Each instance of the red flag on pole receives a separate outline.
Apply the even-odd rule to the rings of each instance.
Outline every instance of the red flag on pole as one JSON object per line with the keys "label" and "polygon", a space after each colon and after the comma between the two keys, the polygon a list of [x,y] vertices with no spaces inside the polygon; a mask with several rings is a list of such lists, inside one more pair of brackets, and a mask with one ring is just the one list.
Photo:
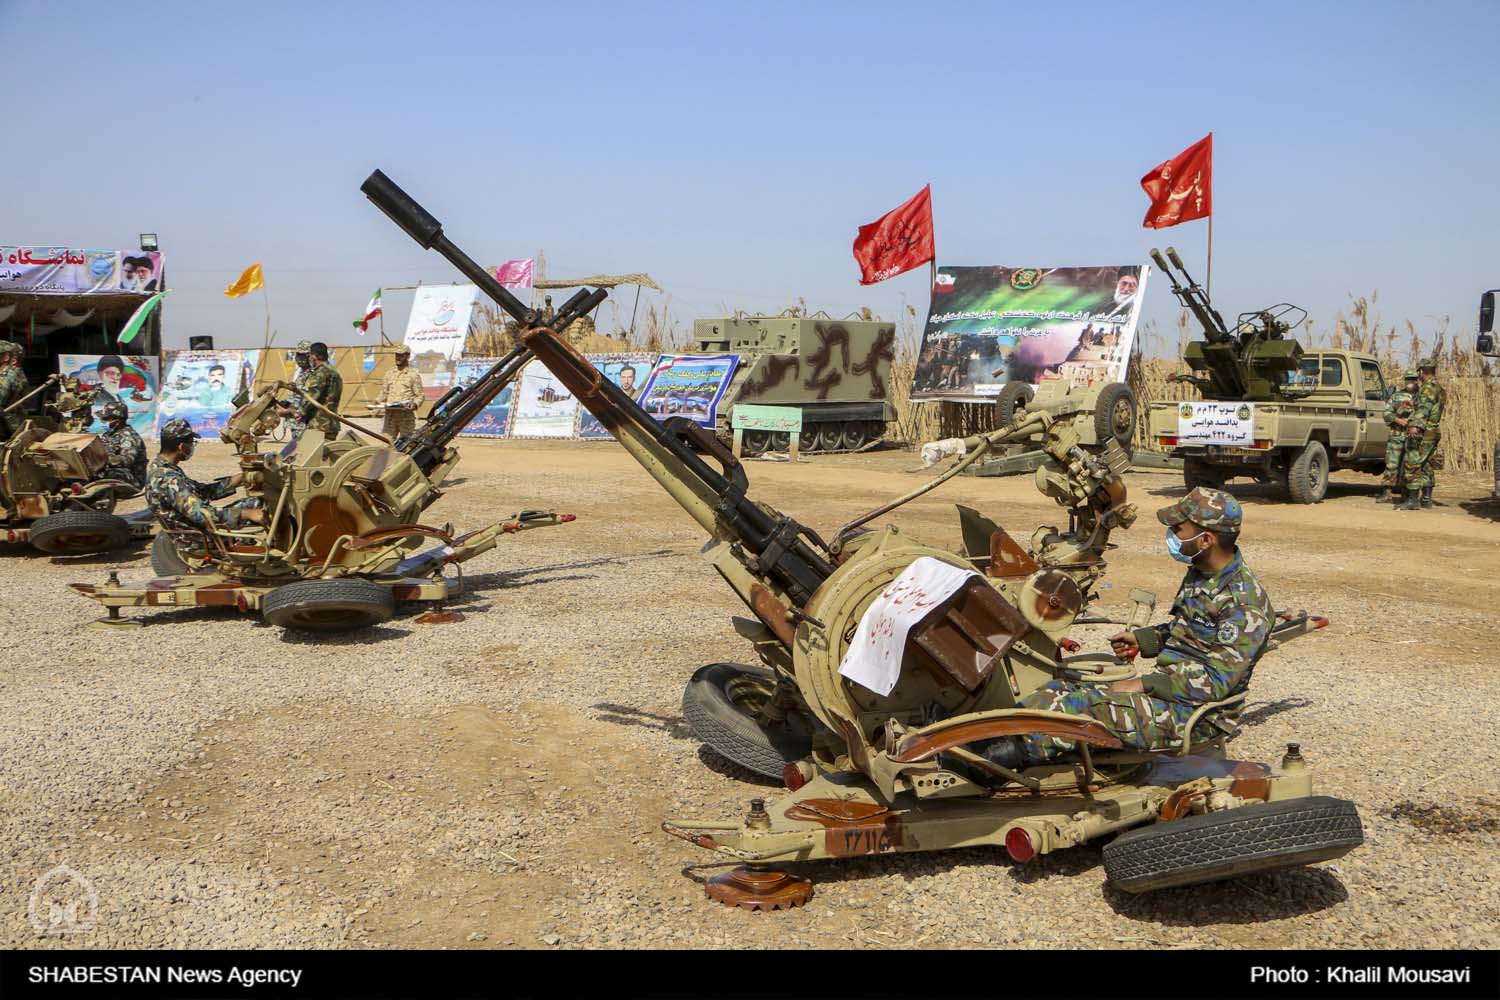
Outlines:
{"label": "red flag on pole", "polygon": [[1153,201],[1143,221],[1143,227],[1159,229],[1212,215],[1212,132],[1175,157],[1158,165],[1141,179],[1141,187]]}
{"label": "red flag on pole", "polygon": [[861,269],[860,283],[866,285],[876,283],[905,272],[933,260],[935,255],[929,184],[907,202],[871,223],[860,227],[853,245],[853,254]]}

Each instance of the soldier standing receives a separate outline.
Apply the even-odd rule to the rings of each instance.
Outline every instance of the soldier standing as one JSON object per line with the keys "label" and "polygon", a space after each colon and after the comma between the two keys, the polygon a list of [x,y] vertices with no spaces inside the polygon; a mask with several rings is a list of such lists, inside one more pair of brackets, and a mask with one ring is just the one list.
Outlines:
{"label": "soldier standing", "polygon": [[[291,442],[299,441],[306,426],[300,416],[301,399],[277,405],[277,410],[288,423]],[[303,340],[298,342],[294,350],[294,358],[298,370],[293,380],[292,386],[299,390],[303,389],[311,366],[310,351],[311,345],[309,341]]]}
{"label": "soldier standing", "polygon": [[[310,346],[311,365],[304,381],[303,390],[309,400],[313,401],[330,411],[337,411],[342,393],[342,378],[328,362],[328,348],[324,342],[313,342]],[[306,426],[323,430],[330,440],[335,436],[339,427],[339,421],[325,412],[314,407],[311,402],[304,402],[301,413],[301,419]]]}
{"label": "soldier standing", "polygon": [[1434,462],[1441,437],[1440,423],[1446,400],[1446,392],[1435,379],[1436,360],[1430,356],[1419,363],[1419,384],[1407,430],[1405,465],[1407,471],[1406,502],[1395,509],[1402,510],[1430,509],[1433,505]]}
{"label": "soldier standing", "polygon": [[130,483],[138,491],[146,486],[147,464],[144,444],[140,436],[128,423],[128,411],[124,404],[115,399],[101,407],[99,416],[110,428],[98,437],[109,455],[108,463],[101,474],[101,478],[119,480]]}
{"label": "soldier standing", "polygon": [[410,349],[405,345],[399,345],[395,353],[395,367],[386,373],[383,380],[379,402],[385,405],[382,432],[394,442],[399,437],[415,430],[415,412],[423,398],[423,386],[419,372],[409,365]]}
{"label": "soldier standing", "polygon": [[[24,380],[24,373],[19,380],[15,374],[21,370],[11,365],[12,359],[19,353],[19,345],[6,341],[0,341],[0,411],[4,409],[22,397],[28,389]],[[18,431],[24,418],[20,412],[6,413],[0,412],[0,435],[7,440]]]}
{"label": "soldier standing", "polygon": [[[1109,637],[1117,656],[1141,655],[1158,659],[1155,672],[1107,685],[1053,680],[1022,700],[1021,707],[1071,713],[1096,718],[1129,747],[1139,750],[1164,749],[1191,736],[1181,730],[1192,714],[1205,703],[1223,700],[1246,691],[1255,665],[1266,646],[1275,614],[1270,599],[1236,546],[1242,522],[1242,506],[1231,494],[1199,487],[1175,504],[1157,511],[1157,517],[1167,528],[1166,544],[1172,559],[1190,565],[1174,601],[1171,621]],[[1012,768],[1043,762],[1073,749],[1073,743],[1043,736],[1000,738],[982,750],[991,761]]]}
{"label": "soldier standing", "polygon": [[265,522],[262,497],[249,497],[217,509],[207,501],[229,497],[243,482],[243,472],[217,479],[210,485],[192,480],[180,469],[180,463],[190,458],[195,450],[195,440],[200,437],[183,418],[166,421],[160,432],[161,452],[149,465],[146,489],[146,501],[158,518],[168,521],[184,522],[206,531],[221,527],[233,530],[249,524],[262,526]]}
{"label": "soldier standing", "polygon": [[1384,410],[1384,421],[1389,429],[1386,451],[1386,465],[1383,480],[1386,489],[1377,502],[1394,503],[1403,498],[1406,473],[1403,463],[1406,448],[1407,430],[1414,403],[1420,375],[1416,368],[1408,368],[1404,374],[1404,387],[1392,393]]}

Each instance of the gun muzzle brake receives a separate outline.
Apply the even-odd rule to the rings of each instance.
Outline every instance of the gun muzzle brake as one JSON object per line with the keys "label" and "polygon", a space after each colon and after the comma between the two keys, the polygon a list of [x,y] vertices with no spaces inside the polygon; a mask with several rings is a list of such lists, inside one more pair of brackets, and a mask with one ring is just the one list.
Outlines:
{"label": "gun muzzle brake", "polygon": [[442,225],[416,201],[408,195],[380,170],[376,169],[361,186],[360,190],[395,223],[425,249],[431,249],[442,233]]}
{"label": "gun muzzle brake", "polygon": [[1166,251],[1167,258],[1180,270],[1186,270],[1174,246],[1169,246]]}

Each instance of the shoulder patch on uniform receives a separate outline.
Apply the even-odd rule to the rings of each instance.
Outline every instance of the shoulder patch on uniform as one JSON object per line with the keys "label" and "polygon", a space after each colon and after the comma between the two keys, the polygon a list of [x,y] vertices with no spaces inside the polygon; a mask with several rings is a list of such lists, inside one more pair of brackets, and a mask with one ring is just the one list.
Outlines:
{"label": "shoulder patch on uniform", "polygon": [[1240,636],[1240,629],[1234,622],[1224,622],[1218,628],[1216,634],[1218,641],[1224,644],[1231,644]]}

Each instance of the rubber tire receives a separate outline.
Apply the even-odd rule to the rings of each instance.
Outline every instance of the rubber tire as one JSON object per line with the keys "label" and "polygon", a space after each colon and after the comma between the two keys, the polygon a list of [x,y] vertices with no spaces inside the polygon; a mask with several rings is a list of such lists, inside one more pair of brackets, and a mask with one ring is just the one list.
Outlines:
{"label": "rubber tire", "polygon": [[[87,510],[61,512],[38,520],[31,526],[29,540],[34,547],[50,555],[77,555],[100,552],[120,547],[129,543],[131,536],[130,527],[123,519],[110,513]],[[81,548],[69,546],[67,539],[81,535],[99,539]]]}
{"label": "rubber tire", "polygon": [[[1329,478],[1329,467],[1327,453],[1321,442],[1313,440],[1303,447],[1290,465],[1287,483],[1288,494],[1294,503],[1309,504],[1320,502],[1326,497]],[[1316,482],[1311,481],[1319,469],[1320,473]]]}
{"label": "rubber tire", "polygon": [[840,425],[835,423],[824,423],[815,425],[815,436],[814,449],[818,451],[831,452],[839,450],[841,442],[841,434]]}
{"label": "rubber tire", "polygon": [[997,426],[1008,424],[1034,397],[1034,391],[1031,385],[1022,381],[1009,381],[995,398],[995,405],[998,421]]}
{"label": "rubber tire", "polygon": [[1227,479],[1212,466],[1200,459],[1189,457],[1184,459],[1183,476],[1185,487],[1190,491],[1198,487],[1216,490],[1222,489]]}
{"label": "rubber tire", "polygon": [[817,432],[817,425],[805,423],[799,433],[799,451],[809,451],[813,450],[816,444]]}
{"label": "rubber tire", "polygon": [[158,577],[171,577],[192,574],[195,570],[181,555],[171,534],[160,530],[154,536],[150,551],[150,560],[153,571]]}
{"label": "rubber tire", "polygon": [[[362,578],[300,581],[278,587],[264,596],[261,606],[262,616],[270,623],[286,629],[319,632],[343,632],[371,626],[389,620],[395,612],[395,599],[390,589]],[[308,614],[327,616],[309,621],[301,617]]]}
{"label": "rubber tire", "polygon": [[682,712],[700,741],[726,759],[760,776],[781,782],[786,764],[806,758],[811,753],[813,728],[811,721],[798,714],[789,715],[785,726],[769,730],[743,712],[731,698],[727,690],[731,682],[748,674],[765,684],[774,685],[776,675],[767,667],[713,662],[696,671],[685,688],[682,701]]}
{"label": "rubber tire", "polygon": [[[1104,445],[1112,436],[1127,453],[1133,451],[1138,413],[1138,406],[1132,390],[1124,383],[1109,383],[1102,388],[1097,398],[1094,415],[1095,431],[1098,442]],[[1114,411],[1123,402],[1128,402],[1129,410],[1128,427],[1123,430],[1117,429],[1114,422]]]}
{"label": "rubber tire", "polygon": [[742,454],[749,456],[759,455],[766,452],[769,447],[771,435],[768,431],[747,430],[742,432]]}
{"label": "rubber tire", "polygon": [[1133,893],[1204,883],[1259,872],[1320,862],[1338,858],[1363,843],[1362,825],[1354,802],[1326,796],[1312,796],[1237,808],[1158,823],[1124,833],[1102,849],[1107,878],[1118,890]]}

